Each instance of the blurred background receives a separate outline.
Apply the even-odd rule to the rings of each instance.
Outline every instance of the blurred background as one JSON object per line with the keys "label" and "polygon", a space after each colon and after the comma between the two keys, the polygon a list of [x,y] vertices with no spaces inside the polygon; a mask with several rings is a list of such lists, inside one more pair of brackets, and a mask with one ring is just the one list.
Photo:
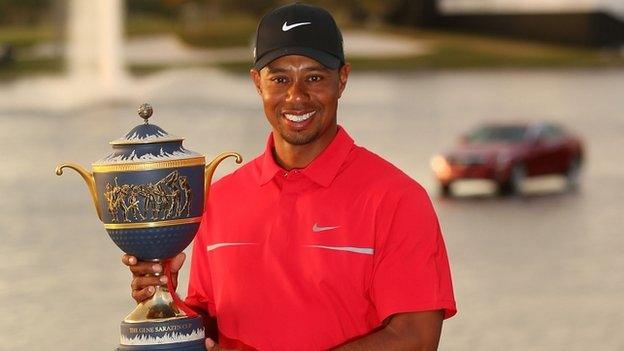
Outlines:
{"label": "blurred background", "polygon": [[[624,3],[618,0],[349,0],[341,1],[308,1],[331,9],[343,31],[347,59],[354,67],[339,109],[339,121],[359,144],[385,157],[427,188],[438,212],[450,256],[459,314],[445,323],[440,350],[624,350],[624,337],[618,329],[624,325],[624,238],[621,234],[624,193],[624,114]],[[0,351],[35,350],[112,350],[118,343],[118,323],[132,308],[129,273],[120,263],[121,251],[115,247],[98,221],[82,179],[74,174],[56,177],[53,168],[64,160],[87,166],[110,152],[109,141],[119,138],[140,122],[135,110],[141,102],[151,102],[155,111],[151,121],[169,132],[186,138],[186,148],[212,156],[225,150],[237,150],[249,161],[262,151],[269,130],[259,100],[246,74],[251,64],[253,35],[258,17],[284,0],[0,0],[0,143],[3,165],[0,175],[0,298]],[[453,196],[442,196],[430,165],[431,158],[458,146],[463,134],[484,122],[517,123],[553,122],[580,137],[584,151],[578,186],[571,190],[561,174],[522,178],[522,189],[513,196],[499,196],[495,182],[472,179],[453,185]],[[236,167],[224,161],[217,178]],[[183,274],[179,295],[185,296],[186,278]]]}

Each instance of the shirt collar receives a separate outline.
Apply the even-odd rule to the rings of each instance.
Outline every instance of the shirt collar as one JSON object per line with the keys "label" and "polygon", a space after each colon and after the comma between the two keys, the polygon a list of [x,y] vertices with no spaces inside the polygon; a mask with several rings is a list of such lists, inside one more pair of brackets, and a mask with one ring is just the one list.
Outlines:
{"label": "shirt collar", "polygon": [[284,171],[275,161],[273,156],[274,142],[272,133],[270,133],[268,138],[263,156],[262,155],[260,178],[260,185],[264,185],[273,179],[278,172]]}
{"label": "shirt collar", "polygon": [[[338,173],[341,166],[354,145],[354,141],[341,126],[338,126],[338,130],[336,135],[332,141],[308,166],[301,170],[301,173],[311,180],[320,185],[325,187],[329,186]],[[274,145],[273,134],[270,133],[262,160],[260,178],[260,184],[263,185],[271,181],[280,171],[285,172],[275,161],[273,154]]]}

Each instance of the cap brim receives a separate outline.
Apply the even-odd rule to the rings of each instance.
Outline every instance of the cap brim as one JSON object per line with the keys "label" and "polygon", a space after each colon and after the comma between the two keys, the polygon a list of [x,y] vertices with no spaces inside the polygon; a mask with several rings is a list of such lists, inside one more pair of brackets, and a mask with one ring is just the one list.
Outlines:
{"label": "cap brim", "polygon": [[274,60],[283,56],[290,55],[300,55],[309,57],[317,61],[326,67],[332,69],[336,69],[340,67],[342,63],[340,59],[335,56],[322,51],[306,47],[286,47],[273,50],[266,53],[255,62],[254,67],[258,71]]}

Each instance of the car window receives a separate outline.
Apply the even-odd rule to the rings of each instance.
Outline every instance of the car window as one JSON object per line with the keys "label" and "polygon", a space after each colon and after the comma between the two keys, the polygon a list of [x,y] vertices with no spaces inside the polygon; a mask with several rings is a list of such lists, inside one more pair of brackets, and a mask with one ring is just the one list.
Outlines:
{"label": "car window", "polygon": [[498,142],[502,142],[517,143],[522,141],[525,137],[527,130],[527,128],[523,126],[485,126],[477,129],[467,135],[466,140],[469,143]]}
{"label": "car window", "polygon": [[563,135],[563,131],[559,128],[555,126],[551,125],[545,125],[540,132],[540,136],[539,134],[540,139],[547,140],[555,140],[560,139]]}

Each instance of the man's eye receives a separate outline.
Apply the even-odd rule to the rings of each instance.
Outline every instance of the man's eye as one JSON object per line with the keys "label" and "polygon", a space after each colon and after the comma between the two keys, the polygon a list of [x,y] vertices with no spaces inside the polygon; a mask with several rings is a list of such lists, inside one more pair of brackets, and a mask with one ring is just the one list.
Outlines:
{"label": "man's eye", "polygon": [[322,80],[322,77],[317,75],[313,75],[313,76],[308,77],[308,80],[312,82],[318,82],[318,81]]}
{"label": "man's eye", "polygon": [[275,77],[271,79],[276,83],[281,84],[282,84],[287,82],[287,78],[285,77]]}

